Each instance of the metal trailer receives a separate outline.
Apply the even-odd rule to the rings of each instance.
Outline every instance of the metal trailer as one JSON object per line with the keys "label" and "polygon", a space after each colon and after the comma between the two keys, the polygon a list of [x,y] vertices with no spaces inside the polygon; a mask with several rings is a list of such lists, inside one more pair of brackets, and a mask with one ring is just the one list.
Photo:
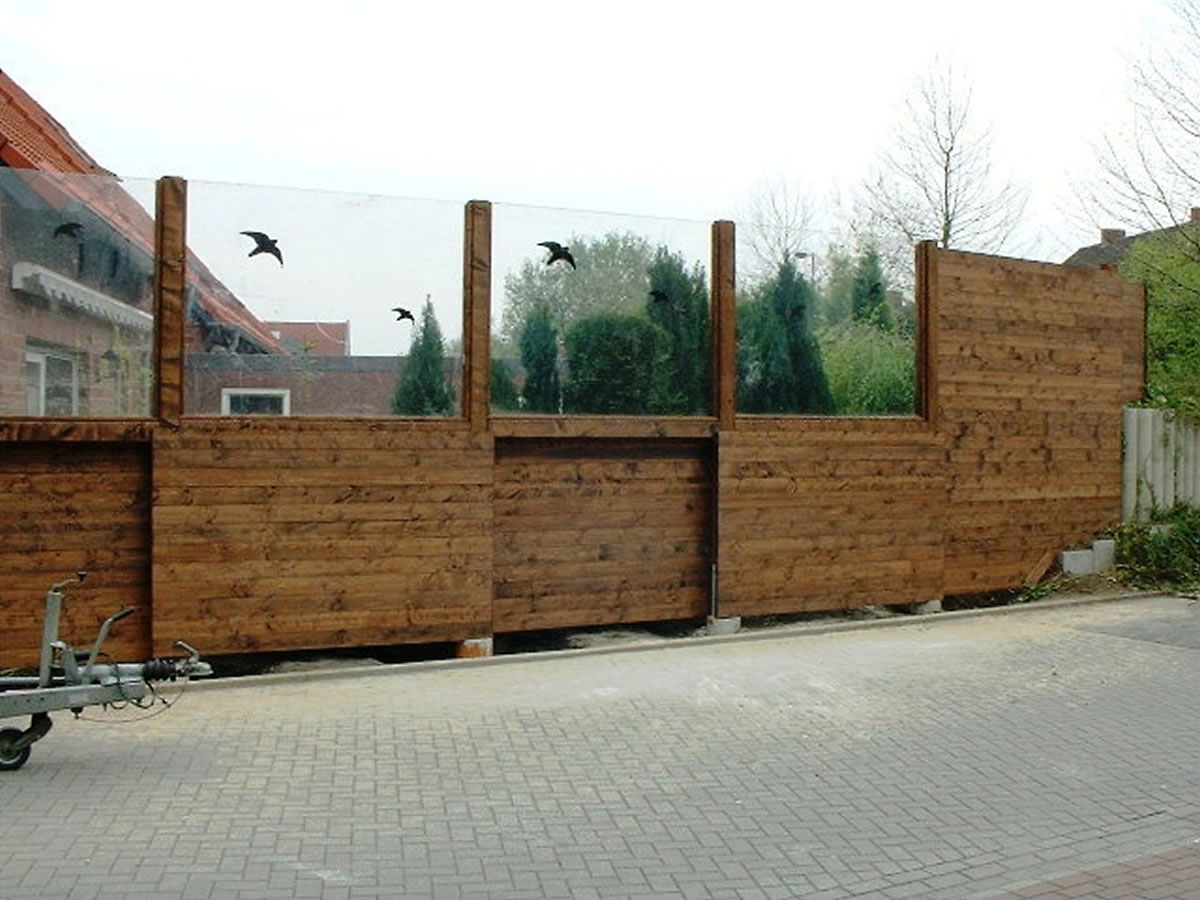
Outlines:
{"label": "metal trailer", "polygon": [[82,584],[88,573],[79,570],[75,576],[55,584],[48,591],[38,673],[34,676],[0,677],[0,719],[28,715],[31,719],[29,728],[0,728],[0,771],[19,769],[28,760],[32,744],[44,737],[53,727],[49,712],[70,709],[78,718],[85,707],[129,703],[144,708],[152,707],[158,698],[154,683],[212,674],[211,665],[200,660],[198,651],[180,640],[175,644],[189,654],[183,659],[154,659],[139,663],[102,663],[104,642],[115,623],[135,613],[136,608],[126,608],[104,620],[90,651],[77,651],[58,636],[59,621],[64,601],[63,587],[73,584]]}

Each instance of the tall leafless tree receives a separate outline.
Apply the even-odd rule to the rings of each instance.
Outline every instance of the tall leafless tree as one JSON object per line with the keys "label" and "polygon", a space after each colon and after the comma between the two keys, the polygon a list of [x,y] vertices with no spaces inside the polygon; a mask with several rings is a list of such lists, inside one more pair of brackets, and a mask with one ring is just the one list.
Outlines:
{"label": "tall leafless tree", "polygon": [[[770,278],[784,262],[807,259],[813,264],[815,250],[813,228],[815,213],[814,205],[808,194],[797,185],[782,178],[773,178],[762,181],[752,192],[743,220],[751,258],[749,268],[752,278]],[[810,264],[801,269],[806,275],[816,270]]]}
{"label": "tall leafless tree", "polygon": [[[1132,123],[1123,131],[1105,136],[1098,149],[1100,175],[1098,182],[1082,193],[1095,225],[1121,225],[1139,230],[1169,228],[1187,221],[1189,208],[1200,206],[1200,96],[1195,89],[1200,82],[1200,0],[1171,0],[1168,5],[1174,20],[1166,38],[1155,45],[1144,60],[1132,66],[1133,110]],[[1179,237],[1191,241],[1200,254],[1200,236],[1184,230]],[[1106,220],[1097,222],[1095,216],[1104,216]]]}
{"label": "tall leafless tree", "polygon": [[893,144],[882,153],[876,170],[865,186],[865,202],[877,230],[891,232],[909,246],[918,241],[935,238],[944,247],[990,252],[1000,250],[1011,238],[1023,215],[1028,190],[995,174],[990,133],[973,115],[972,93],[948,64],[936,63],[906,103],[907,115],[897,130]]}

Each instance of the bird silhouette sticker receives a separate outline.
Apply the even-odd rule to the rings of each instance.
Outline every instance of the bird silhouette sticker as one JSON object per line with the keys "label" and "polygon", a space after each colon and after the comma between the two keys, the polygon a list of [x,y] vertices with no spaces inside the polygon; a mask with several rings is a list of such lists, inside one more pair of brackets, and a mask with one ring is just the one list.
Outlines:
{"label": "bird silhouette sticker", "polygon": [[412,313],[407,309],[399,307],[396,307],[391,310],[397,314],[397,322],[407,319],[415,324],[415,319]]}
{"label": "bird silhouette sticker", "polygon": [[573,270],[576,269],[576,263],[568,247],[562,245],[554,241],[542,241],[537,245],[546,248],[549,252],[549,256],[546,261],[547,266],[551,265],[557,261],[562,260],[569,264]]}
{"label": "bird silhouette sticker", "polygon": [[55,238],[62,236],[68,236],[72,238],[77,239],[81,236],[82,224],[74,221],[70,221],[59,225],[54,229],[53,236]]}
{"label": "bird silhouette sticker", "polygon": [[270,237],[265,233],[257,231],[242,231],[240,233],[253,239],[256,245],[247,256],[252,257],[258,254],[265,253],[275,256],[282,267],[283,259],[282,254],[277,245],[277,240]]}

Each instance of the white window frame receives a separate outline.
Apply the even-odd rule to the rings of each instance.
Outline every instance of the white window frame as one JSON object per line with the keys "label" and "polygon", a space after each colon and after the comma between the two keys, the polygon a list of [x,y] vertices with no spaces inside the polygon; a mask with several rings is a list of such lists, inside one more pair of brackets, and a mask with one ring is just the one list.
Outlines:
{"label": "white window frame", "polygon": [[[280,414],[286,416],[290,415],[290,389],[278,388],[221,388],[221,415],[231,415],[232,398],[239,396],[264,396],[277,397],[281,399],[282,410]],[[274,415],[270,413],[260,413],[257,415]]]}
{"label": "white window frame", "polygon": [[79,415],[79,369],[76,358],[69,353],[57,352],[50,350],[41,350],[25,349],[25,362],[37,364],[39,372],[39,377],[37,386],[38,406],[37,411],[28,411],[29,415],[46,416],[47,362],[51,359],[67,363],[71,366],[70,412],[65,415],[74,416]]}

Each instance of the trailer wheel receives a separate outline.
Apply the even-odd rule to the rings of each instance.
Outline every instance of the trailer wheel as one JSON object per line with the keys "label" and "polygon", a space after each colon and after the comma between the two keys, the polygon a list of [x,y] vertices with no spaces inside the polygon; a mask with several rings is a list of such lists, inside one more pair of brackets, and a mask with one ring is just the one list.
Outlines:
{"label": "trailer wheel", "polygon": [[13,728],[0,729],[0,771],[16,770],[23,766],[30,756],[31,746],[26,746],[18,750],[13,749],[13,744],[24,734],[21,730]]}

